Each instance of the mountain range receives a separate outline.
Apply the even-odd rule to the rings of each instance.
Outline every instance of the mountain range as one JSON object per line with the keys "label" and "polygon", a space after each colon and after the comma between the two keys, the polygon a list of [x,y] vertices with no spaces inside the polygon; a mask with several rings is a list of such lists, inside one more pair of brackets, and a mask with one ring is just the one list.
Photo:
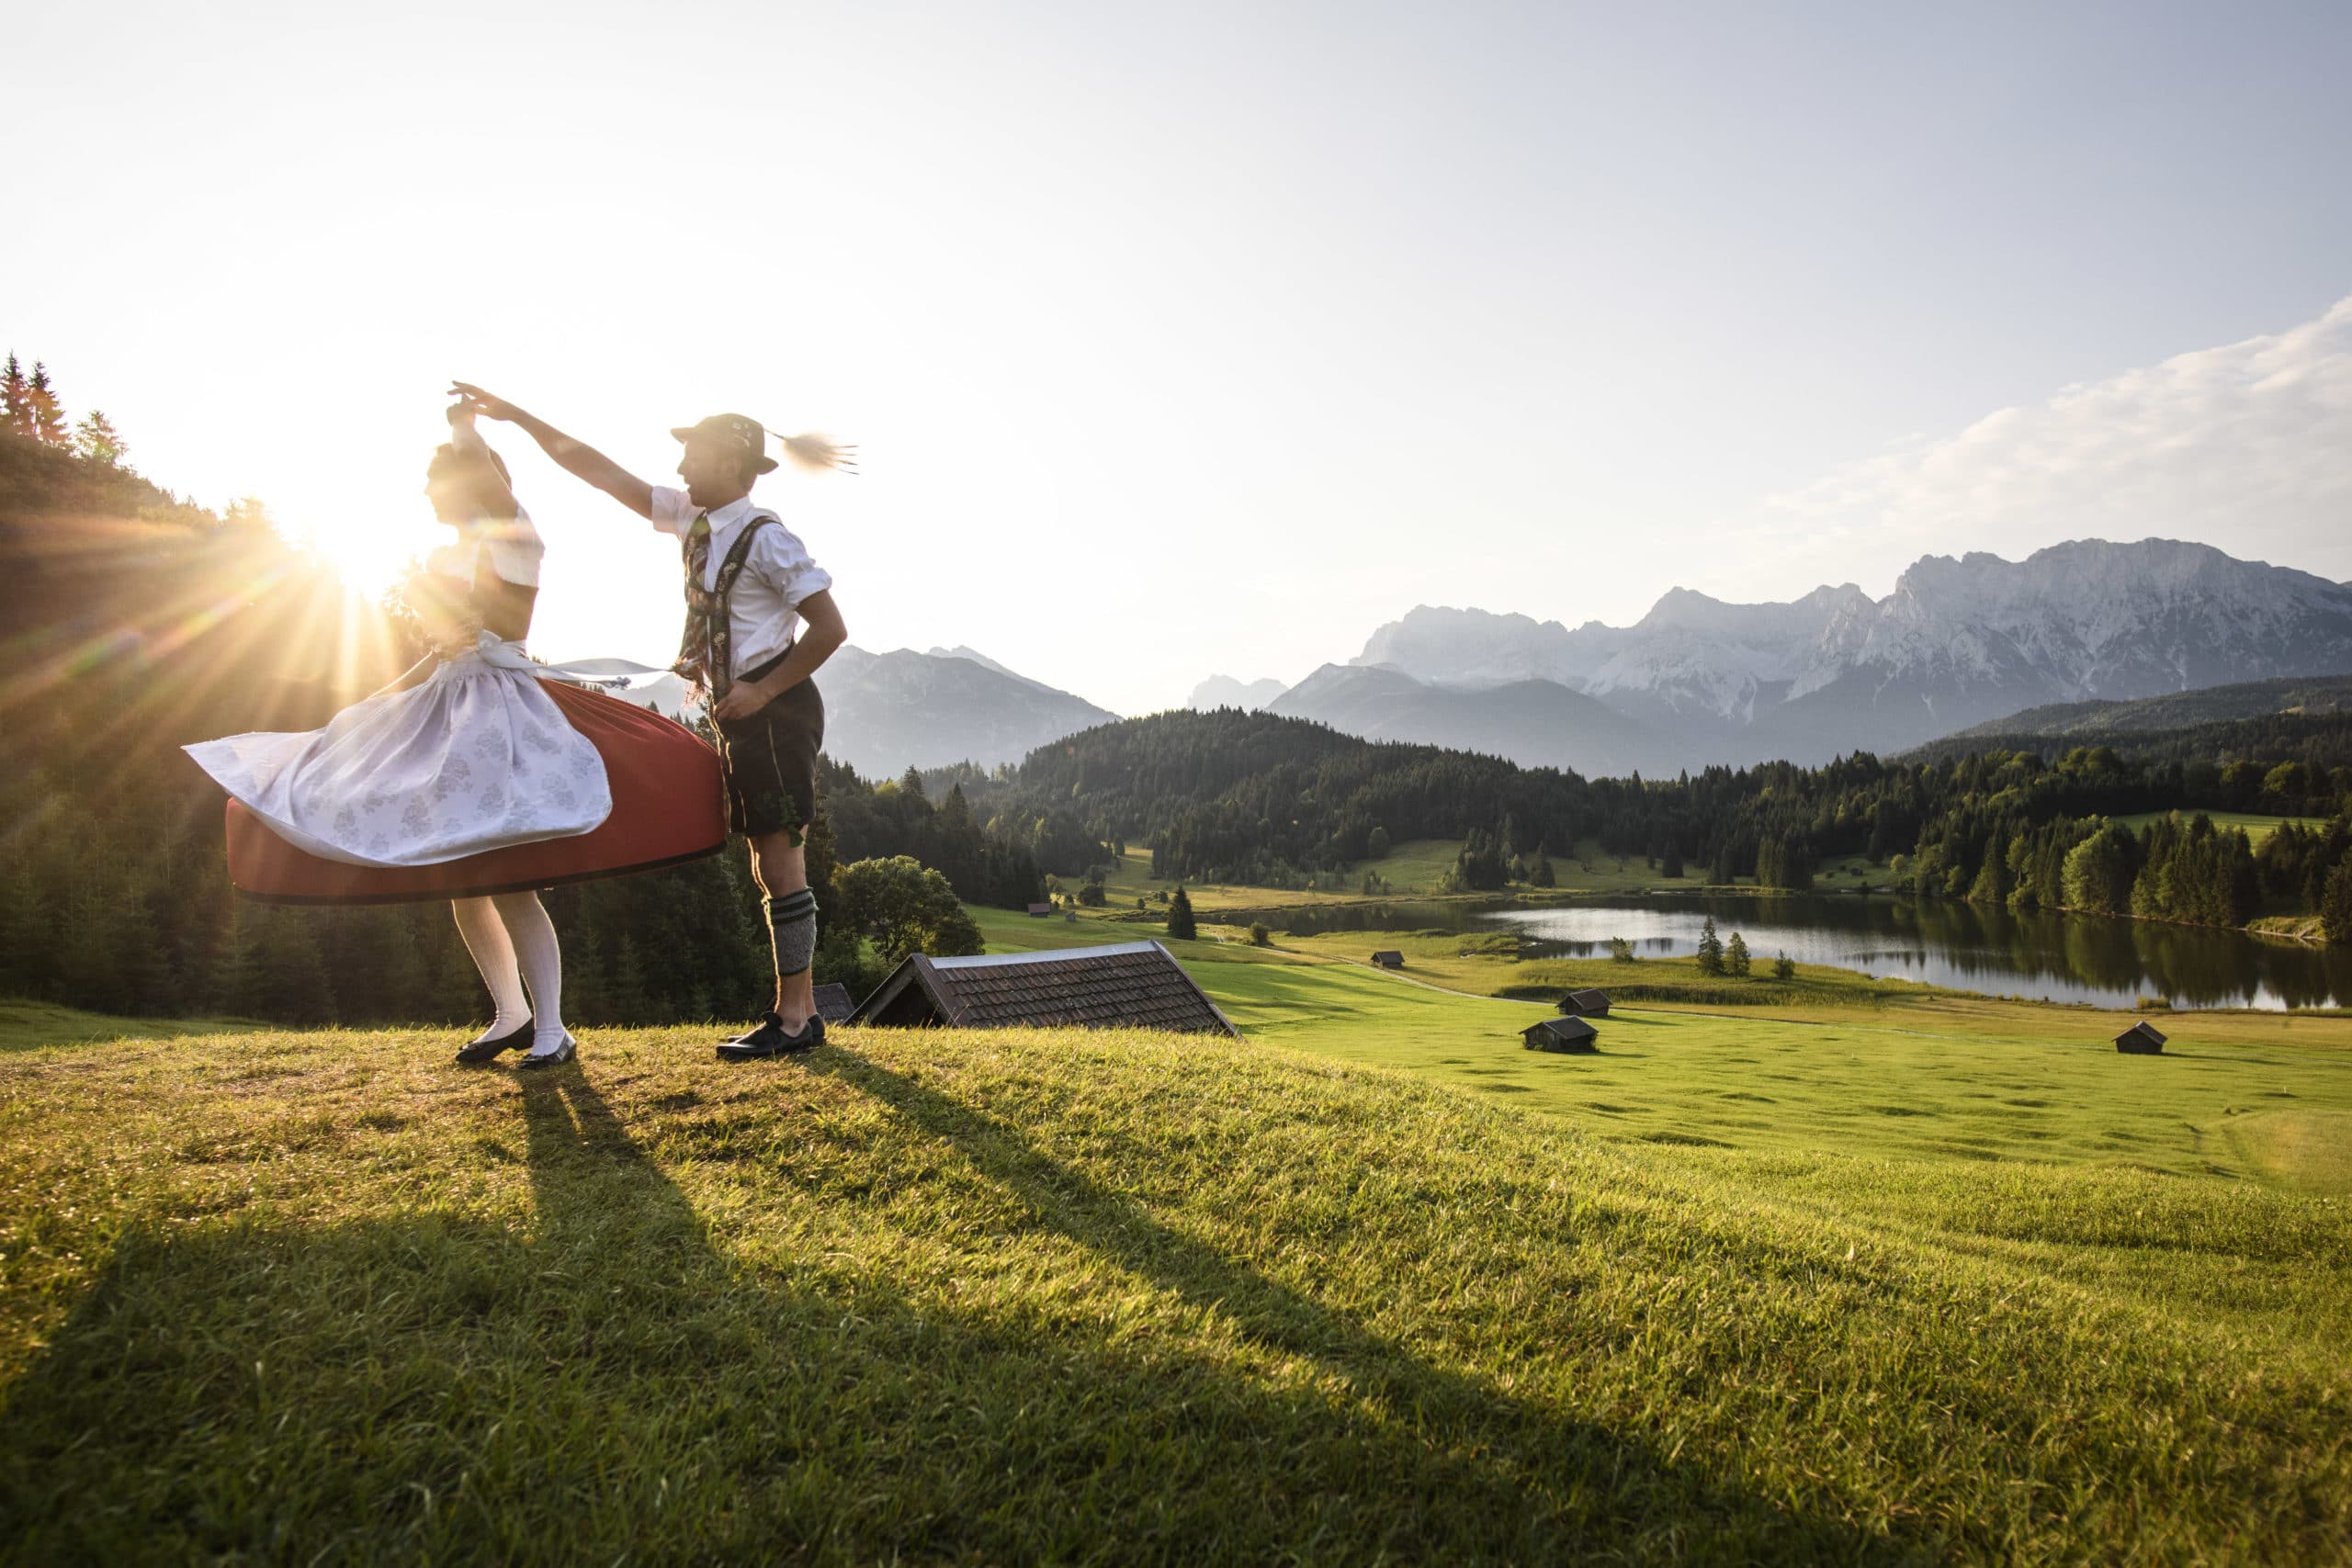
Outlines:
{"label": "mountain range", "polygon": [[[986,768],[1019,761],[1032,750],[1070,734],[1119,717],[1080,698],[1018,674],[968,648],[896,650],[876,655],[850,644],[836,650],[818,676],[826,708],[825,751],[871,778],[890,778],[910,766],[932,768],[969,761]],[[616,694],[674,716],[683,705],[686,690],[675,677],[664,676]]]}
{"label": "mountain range", "polygon": [[[1353,659],[1322,666],[1295,686],[1216,675],[1200,683],[1187,706],[1257,709],[1324,722],[1347,734],[1443,746],[1600,776],[1785,760],[1812,764],[1857,749],[1888,755],[1961,730],[2025,733],[2024,710],[2049,709],[2052,723],[2093,719],[2099,706],[2242,682],[2352,672],[2352,586],[2187,542],[2056,544],[2016,563],[1984,553],[1921,558],[1877,600],[1852,583],[1821,587],[1791,603],[1731,604],[1678,587],[1632,626],[1569,625],[1473,608],[1419,606],[1374,630]],[[989,768],[1118,716],[961,646],[877,654],[844,647],[824,670],[829,751],[873,777],[969,760]],[[674,712],[683,694],[664,680],[627,694]]]}
{"label": "mountain range", "polygon": [[1377,629],[1348,665],[1325,665],[1266,707],[1377,738],[1425,741],[1600,773],[1785,759],[1812,763],[1857,749],[1886,753],[2041,705],[2129,700],[2232,682],[2352,671],[2352,587],[2293,570],[2234,558],[2209,546],[2162,540],[2119,544],[2092,540],[2053,545],[2018,563],[1983,553],[1921,558],[1879,600],[1852,584],[1822,587],[1793,602],[1738,605],[1676,588],[1633,626],[1576,626],[1480,610],[1422,606]]}

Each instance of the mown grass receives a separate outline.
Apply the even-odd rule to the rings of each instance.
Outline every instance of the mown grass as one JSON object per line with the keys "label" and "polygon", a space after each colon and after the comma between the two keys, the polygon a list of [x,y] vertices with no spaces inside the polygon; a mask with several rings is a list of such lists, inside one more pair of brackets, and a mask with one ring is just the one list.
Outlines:
{"label": "mown grass", "polygon": [[[1613,1143],[1508,1101],[1267,1044],[1120,1034],[846,1032],[806,1064],[717,1065],[705,1031],[587,1032],[582,1066],[542,1077],[448,1067],[452,1033],[243,1034],[51,1046],[0,1058],[0,1548],[13,1561],[442,1559],[1480,1561],[2346,1561],[2352,1532],[2346,1207],[2263,1185],[2120,1169]],[[1228,963],[1226,976],[1407,987],[1364,972]]]}
{"label": "mown grass", "polygon": [[[1361,901],[1365,873],[1377,873],[1385,885],[1377,898],[1453,897],[1442,891],[1464,845],[1457,840],[1419,840],[1396,844],[1387,856],[1357,862],[1345,873],[1318,873],[1315,888],[1287,889],[1182,880],[1196,911],[1205,912]],[[1640,856],[1621,860],[1588,841],[1570,853],[1552,855],[1556,886],[1548,891],[1516,882],[1507,893],[1694,891],[1703,886],[1703,867],[1690,868],[1684,878],[1664,878]],[[1131,849],[1104,881],[1110,913],[1133,912],[1139,897],[1158,914],[1160,894],[1173,891],[1179,879],[1153,879],[1148,852]],[[1492,893],[1461,896],[1490,898]]]}
{"label": "mown grass", "polygon": [[140,1020],[95,1014],[51,1003],[0,997],[0,1053],[60,1043],[127,1039],[153,1039],[254,1027],[232,1021]]}
{"label": "mown grass", "polygon": [[[1596,987],[1639,999],[1690,1002],[1712,1006],[1820,1005],[1867,1006],[1951,994],[1923,984],[1817,964],[1804,964],[1791,982],[1772,978],[1770,954],[1756,955],[1747,977],[1702,975],[1693,955],[1644,957],[1634,964],[1617,964],[1606,958],[1518,960],[1518,938],[1509,931],[1483,928],[1467,931],[1283,933],[1272,938],[1277,950],[1306,959],[1363,964],[1374,950],[1390,949],[1403,953],[1406,975],[1457,990],[1532,999],[1555,999],[1568,990]],[[1203,926],[1229,940],[1238,935],[1231,928]]]}
{"label": "mown grass", "polygon": [[[2324,818],[2282,817],[2269,814],[2211,811],[2200,814],[2210,818],[2218,829],[2243,829],[2256,850],[2282,825],[2290,821],[2314,832],[2325,828]],[[2137,833],[2167,816],[2176,817],[2186,822],[2201,813],[2185,810],[2121,815],[2111,819]]]}

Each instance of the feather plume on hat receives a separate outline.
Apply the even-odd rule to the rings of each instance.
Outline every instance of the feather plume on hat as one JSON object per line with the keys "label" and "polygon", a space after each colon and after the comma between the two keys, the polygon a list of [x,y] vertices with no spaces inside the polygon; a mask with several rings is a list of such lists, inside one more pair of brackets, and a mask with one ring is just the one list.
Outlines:
{"label": "feather plume on hat", "polygon": [[797,434],[775,436],[785,453],[797,467],[809,471],[837,470],[853,472],[856,471],[855,446],[841,445],[823,433],[805,432]]}

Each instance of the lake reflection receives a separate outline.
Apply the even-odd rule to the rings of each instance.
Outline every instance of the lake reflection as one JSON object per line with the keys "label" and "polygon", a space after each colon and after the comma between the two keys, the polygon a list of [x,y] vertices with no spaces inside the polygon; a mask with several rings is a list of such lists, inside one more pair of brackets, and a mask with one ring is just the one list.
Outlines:
{"label": "lake reflection", "polygon": [[1818,896],[1614,897],[1532,908],[1475,903],[1402,901],[1242,912],[1220,919],[1257,919],[1296,934],[1512,928],[1530,941],[1530,956],[1603,957],[1610,937],[1624,937],[1644,957],[1691,953],[1704,919],[1713,915],[1723,937],[1740,931],[1762,971],[1781,951],[1795,960],[1985,993],[2129,1007],[2141,996],[2163,996],[2178,1007],[2227,1006],[2270,1009],[2352,1005],[2352,950],[2257,941],[2240,932],[2044,913],[2020,915],[1952,901]]}
{"label": "lake reflection", "polygon": [[2019,915],[1953,901],[1844,897],[1724,897],[1597,899],[1542,908],[1485,909],[1473,917],[1477,923],[1516,929],[1531,941],[1530,955],[1599,956],[1611,937],[1625,937],[1645,955],[1693,953],[1703,919],[1712,915],[1723,937],[1741,931],[1760,971],[1781,951],[1801,964],[1826,964],[1979,992],[2128,1007],[2141,995],[2167,997],[2177,1007],[2229,1006],[2273,1009],[2352,1004],[2352,952],[2261,942],[2239,932],[2043,913]]}

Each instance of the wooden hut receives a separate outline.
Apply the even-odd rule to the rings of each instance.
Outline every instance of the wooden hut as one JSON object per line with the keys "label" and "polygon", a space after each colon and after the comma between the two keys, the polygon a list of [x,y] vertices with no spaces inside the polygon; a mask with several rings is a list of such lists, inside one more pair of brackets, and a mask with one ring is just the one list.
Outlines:
{"label": "wooden hut", "polygon": [[839,983],[827,983],[813,987],[813,998],[819,1013],[828,1023],[845,1022],[854,1010],[854,1004],[845,986]]}
{"label": "wooden hut", "polygon": [[1553,1052],[1597,1053],[1597,1030],[1582,1018],[1551,1017],[1540,1021],[1521,1032],[1525,1048]]}
{"label": "wooden hut", "polygon": [[1611,1003],[1606,992],[1597,989],[1584,989],[1569,992],[1560,1002],[1558,1010],[1564,1017],[1604,1018],[1609,1015]]}
{"label": "wooden hut", "polygon": [[2168,1038],[2143,1019],[2115,1037],[2114,1043],[2119,1053],[2152,1055],[2161,1053]]}
{"label": "wooden hut", "polygon": [[1028,917],[1043,919],[1050,917],[1054,908],[1050,902],[1032,902],[1025,907]]}
{"label": "wooden hut", "polygon": [[984,1028],[1080,1026],[1235,1035],[1238,1032],[1162,945],[1149,942],[1028,953],[935,958],[917,953],[909,956],[858,1006],[850,1021],[865,1025]]}
{"label": "wooden hut", "polygon": [[1401,969],[1404,965],[1404,956],[1399,950],[1382,950],[1371,953],[1371,963],[1374,965],[1392,970]]}

